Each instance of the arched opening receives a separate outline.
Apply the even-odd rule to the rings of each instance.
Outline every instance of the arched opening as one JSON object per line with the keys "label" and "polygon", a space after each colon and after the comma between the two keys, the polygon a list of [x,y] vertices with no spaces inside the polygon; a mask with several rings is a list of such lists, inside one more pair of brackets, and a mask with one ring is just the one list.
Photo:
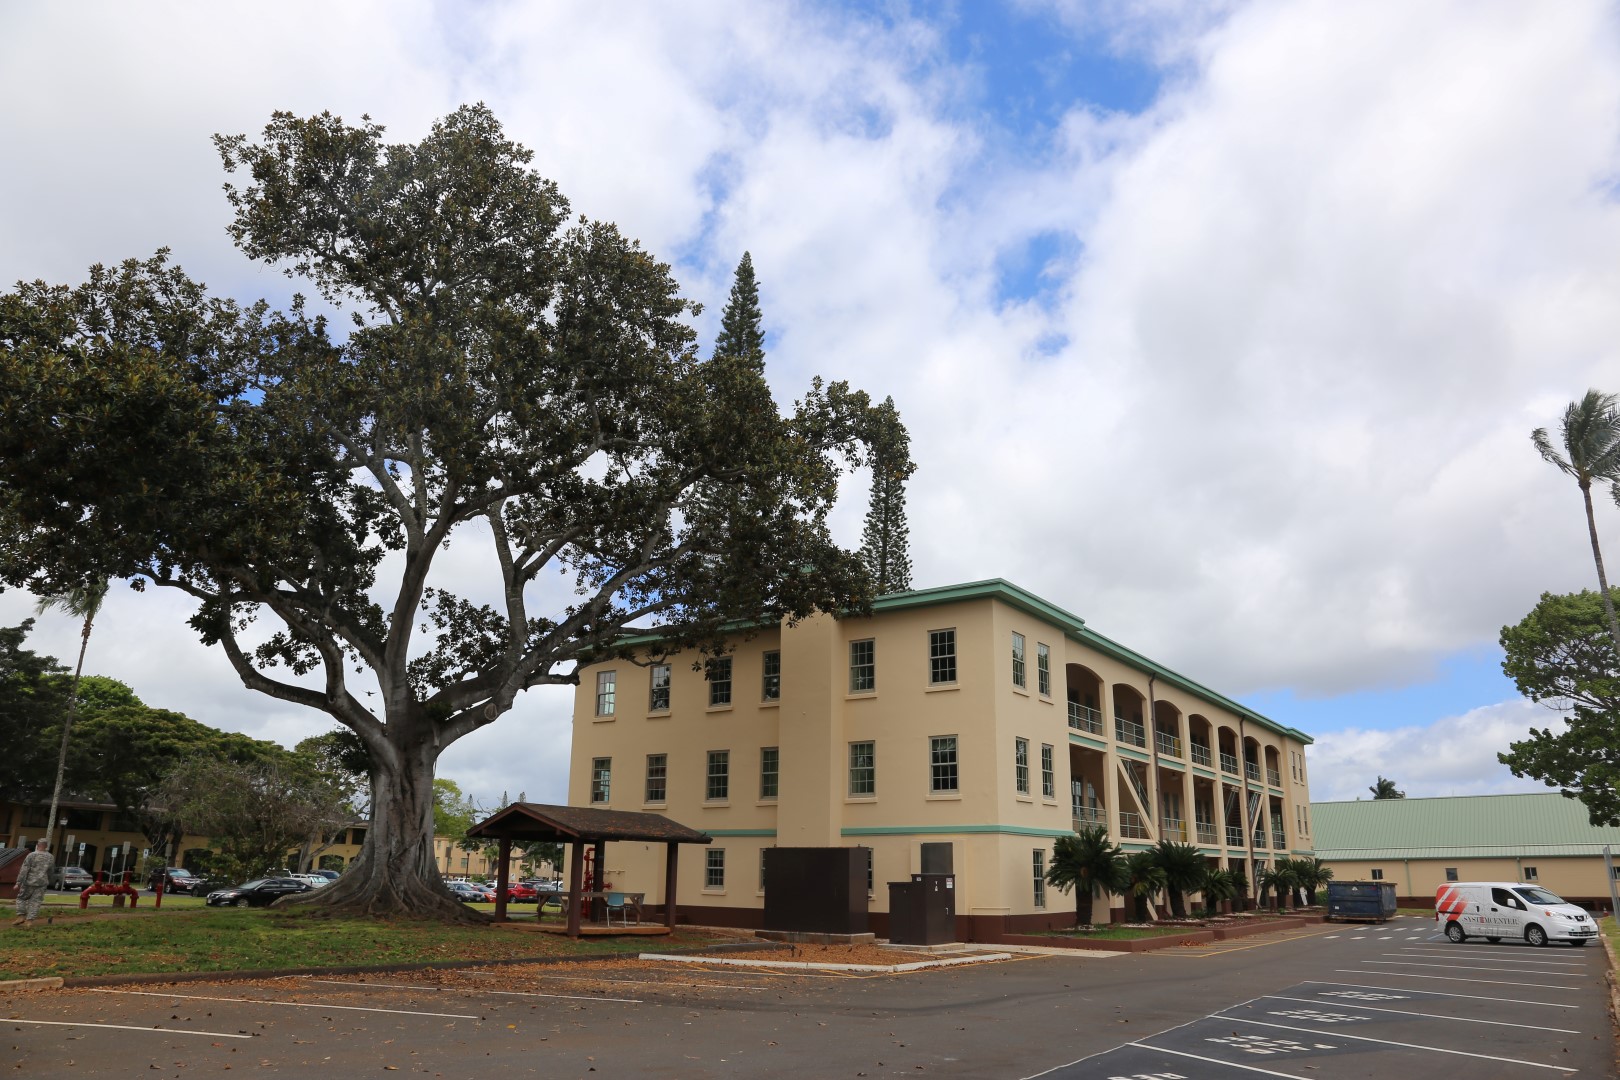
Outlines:
{"label": "arched opening", "polygon": [[1065,666],[1069,727],[1073,730],[1099,736],[1104,736],[1102,706],[1103,682],[1097,674],[1080,664],[1070,663]]}
{"label": "arched opening", "polygon": [[1275,747],[1268,745],[1264,747],[1264,760],[1266,772],[1266,782],[1272,787],[1281,788],[1280,753]]}
{"label": "arched opening", "polygon": [[1188,733],[1190,758],[1194,764],[1213,769],[1212,744],[1212,724],[1208,719],[1200,714],[1194,713],[1188,715]]}
{"label": "arched opening", "polygon": [[1181,724],[1181,710],[1168,701],[1160,700],[1154,703],[1154,730],[1155,746],[1159,754],[1177,758],[1182,758],[1184,751]]}
{"label": "arched opening", "polygon": [[1147,744],[1144,720],[1146,700],[1144,695],[1128,684],[1117,683],[1112,686],[1115,723],[1115,739],[1121,744],[1145,748]]}

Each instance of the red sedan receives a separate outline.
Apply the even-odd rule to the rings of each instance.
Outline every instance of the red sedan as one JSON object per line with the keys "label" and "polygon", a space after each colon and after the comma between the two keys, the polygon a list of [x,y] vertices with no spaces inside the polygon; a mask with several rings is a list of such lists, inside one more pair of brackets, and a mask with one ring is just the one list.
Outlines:
{"label": "red sedan", "polygon": [[520,883],[512,883],[507,886],[506,899],[510,902],[535,902],[538,898],[538,892],[531,886]]}

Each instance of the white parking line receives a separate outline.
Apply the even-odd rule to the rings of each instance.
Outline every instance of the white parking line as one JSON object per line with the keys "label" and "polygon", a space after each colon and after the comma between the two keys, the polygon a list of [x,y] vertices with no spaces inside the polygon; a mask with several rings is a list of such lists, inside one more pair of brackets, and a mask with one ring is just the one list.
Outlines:
{"label": "white parking line", "polygon": [[[1546,1064],[1525,1060],[1401,1042],[1347,1034],[1340,1030],[1334,1030],[1331,1037],[1402,1047],[1407,1049],[1426,1050],[1445,1054],[1524,1065],[1569,1073],[1579,1071],[1573,1068]],[[1294,1031],[1320,1037],[1326,1034],[1318,1030],[1259,1021],[1221,1013],[1221,1019],[1278,1029]]]}
{"label": "white parking line", "polygon": [[[1491,956],[1469,953],[1462,957],[1471,961],[1485,961],[1503,963],[1519,963],[1586,968],[1587,964],[1580,960],[1539,959],[1513,956]],[[1454,947],[1450,949],[1403,949],[1397,953],[1385,953],[1386,956],[1397,956],[1407,954],[1429,958],[1440,957],[1459,957],[1459,951]]]}
{"label": "white parking line", "polygon": [[1455,981],[1478,984],[1517,986],[1523,988],[1533,988],[1572,991],[1580,988],[1544,984],[1528,983],[1518,980],[1490,980],[1455,978],[1443,976],[1433,976],[1404,973],[1375,972],[1356,969],[1335,969],[1336,973],[1348,973],[1378,975],[1383,977],[1396,978],[1430,979],[1444,981]]}
{"label": "white parking line", "polygon": [[[1385,966],[1396,966],[1446,970],[1462,970],[1485,971],[1497,973],[1507,973],[1503,970],[1460,964],[1438,964],[1413,961],[1400,961],[1362,960],[1365,962]],[[1537,971],[1526,971],[1522,974],[1534,974],[1547,977],[1585,978],[1584,972]]]}
{"label": "white parking line", "polygon": [[[1517,999],[1506,999],[1490,996],[1461,994],[1418,989],[1402,988],[1404,992],[1436,997],[1448,997],[1472,1000],[1479,1000],[1570,1009],[1578,1009],[1582,1006],[1553,1002],[1531,1001]],[[1388,991],[1391,987],[1320,980],[1306,980],[1304,985],[1342,986],[1357,989]],[[1388,973],[1366,972],[1387,977]]]}
{"label": "white parking line", "polygon": [[160,1034],[175,1034],[196,1035],[217,1038],[251,1039],[257,1036],[249,1034],[227,1033],[114,1024],[64,1021],[32,1020],[12,1017],[5,1019],[3,1023],[98,1028],[144,1032]]}
{"label": "white parking line", "polygon": [[1287,1080],[1307,1080],[1295,1074],[1290,1074],[1224,1060],[1161,1047],[1154,1046],[1139,1042],[1132,1042],[1125,1045],[1162,1053],[1214,1063],[1228,1067],[1275,1077],[1287,1078]]}
{"label": "white parking line", "polygon": [[[1457,1017],[1424,1013],[1415,1011],[1375,1007],[1352,1002],[1334,1002],[1334,1006],[1352,1010],[1387,1013],[1432,1019],[1475,1023],[1571,1034],[1580,1034],[1579,1031],[1549,1027],[1542,1025],[1509,1023],[1468,1017]],[[1267,995],[1267,999],[1299,1002],[1317,1005],[1323,1004],[1317,999],[1306,999],[1277,995]]]}
{"label": "white parking line", "polygon": [[243,1003],[262,1005],[379,1013],[465,1019],[484,1019],[478,1015],[437,1013],[418,1011],[293,1002],[285,1002],[261,999],[234,998],[120,990],[101,988],[89,988],[93,992],[165,998],[179,1000],[194,1000]]}
{"label": "white parking line", "polygon": [[350,982],[333,980],[309,979],[310,982],[329,985],[388,988],[437,992],[459,992],[471,994],[485,994],[515,996],[525,996],[565,1000],[594,1001],[614,1003],[643,1003],[641,999],[621,999],[590,995],[571,995],[505,991],[468,987],[421,986],[409,984],[391,984],[371,982]]}

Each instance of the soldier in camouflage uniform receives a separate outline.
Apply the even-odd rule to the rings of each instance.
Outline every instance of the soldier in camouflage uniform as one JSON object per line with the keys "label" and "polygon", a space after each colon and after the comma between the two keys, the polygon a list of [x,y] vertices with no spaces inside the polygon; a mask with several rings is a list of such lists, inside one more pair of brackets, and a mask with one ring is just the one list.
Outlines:
{"label": "soldier in camouflage uniform", "polygon": [[47,841],[41,838],[36,845],[36,849],[25,857],[17,878],[17,917],[12,926],[28,926],[38,917],[41,904],[48,886],[54,861],[47,849]]}

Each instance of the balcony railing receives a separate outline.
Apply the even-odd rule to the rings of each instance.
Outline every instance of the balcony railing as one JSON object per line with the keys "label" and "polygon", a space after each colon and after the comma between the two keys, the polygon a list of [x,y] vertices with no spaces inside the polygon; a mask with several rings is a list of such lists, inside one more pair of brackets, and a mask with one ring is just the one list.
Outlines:
{"label": "balcony railing", "polygon": [[1267,768],[1266,773],[1268,784],[1273,787],[1280,788],[1281,784],[1280,771]]}
{"label": "balcony railing", "polygon": [[1073,729],[1099,735],[1103,734],[1103,724],[1100,713],[1097,709],[1075,702],[1068,702],[1068,714],[1069,726]]}
{"label": "balcony railing", "polygon": [[1149,835],[1140,814],[1123,810],[1120,814],[1120,835],[1124,838],[1147,839]]}
{"label": "balcony railing", "polygon": [[1267,847],[1265,835],[1262,831],[1256,830],[1253,835],[1253,846],[1258,849],[1263,849]]}
{"label": "balcony railing", "polygon": [[1179,736],[1173,735],[1163,732],[1155,732],[1155,738],[1156,746],[1159,753],[1167,756],[1182,757],[1182,742]]}
{"label": "balcony railing", "polygon": [[1243,848],[1243,837],[1242,830],[1240,825],[1230,825],[1225,828],[1226,844],[1228,847]]}
{"label": "balcony railing", "polygon": [[1161,830],[1162,838],[1184,843],[1187,841],[1187,829],[1184,819],[1167,817],[1162,819]]}
{"label": "balcony railing", "polygon": [[1116,741],[1123,743],[1129,743],[1139,747],[1146,747],[1145,730],[1141,724],[1116,716]]}
{"label": "balcony railing", "polygon": [[1272,834],[1272,847],[1276,850],[1286,850],[1287,846],[1286,835],[1281,831],[1274,831]]}
{"label": "balcony railing", "polygon": [[1215,845],[1217,841],[1217,829],[1214,823],[1199,821],[1195,824],[1197,842],[1206,845]]}
{"label": "balcony railing", "polygon": [[1195,741],[1191,745],[1191,757],[1193,762],[1207,767],[1212,765],[1211,750],[1209,746]]}
{"label": "balcony railing", "polygon": [[1257,783],[1261,780],[1261,771],[1260,767],[1256,762],[1245,762],[1245,771],[1248,779]]}
{"label": "balcony railing", "polygon": [[1108,826],[1106,811],[1100,807],[1089,807],[1081,806],[1072,808],[1072,819],[1076,832],[1084,827],[1097,826]]}
{"label": "balcony railing", "polygon": [[1234,755],[1223,752],[1219,754],[1221,770],[1234,776],[1239,774],[1239,769],[1238,758]]}

